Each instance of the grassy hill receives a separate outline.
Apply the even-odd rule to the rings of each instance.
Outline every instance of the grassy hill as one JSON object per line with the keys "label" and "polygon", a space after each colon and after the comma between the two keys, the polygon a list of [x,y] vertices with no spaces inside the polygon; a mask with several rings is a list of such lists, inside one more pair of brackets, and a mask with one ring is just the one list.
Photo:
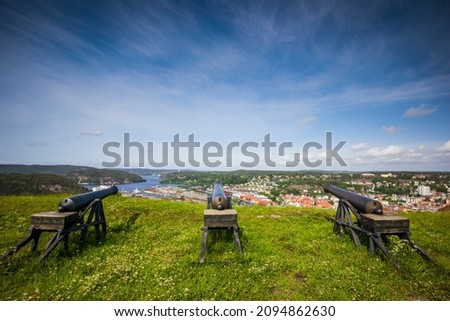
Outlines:
{"label": "grassy hill", "polygon": [[[171,201],[127,198],[116,195],[103,200],[108,224],[108,234],[101,243],[95,243],[92,230],[84,250],[78,251],[79,232],[70,239],[69,253],[65,253],[60,245],[42,264],[37,263],[38,253],[31,255],[28,247],[1,262],[0,300],[383,300],[450,300],[450,213],[413,213],[405,215],[411,219],[412,239],[435,259],[435,263],[426,262],[415,252],[401,242],[393,240],[390,246],[401,267],[397,270],[379,255],[372,257],[364,247],[356,248],[348,235],[342,238],[332,233],[332,223],[324,217],[335,213],[312,209],[249,207],[237,207],[244,254],[239,255],[235,249],[231,235],[225,232],[210,233],[209,245],[205,264],[198,264],[202,233],[203,205]],[[65,195],[45,196],[0,196],[0,253],[5,252],[28,233],[31,213],[52,210]],[[43,250],[47,240],[40,240],[39,253]]]}

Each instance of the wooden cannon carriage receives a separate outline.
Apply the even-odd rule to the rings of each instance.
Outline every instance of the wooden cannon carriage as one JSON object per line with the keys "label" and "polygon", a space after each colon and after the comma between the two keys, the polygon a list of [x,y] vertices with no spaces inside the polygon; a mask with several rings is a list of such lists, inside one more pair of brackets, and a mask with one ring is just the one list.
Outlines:
{"label": "wooden cannon carriage", "polygon": [[55,233],[48,243],[44,251],[39,258],[39,262],[45,259],[52,251],[62,241],[66,250],[68,249],[69,233],[76,231],[81,230],[80,245],[84,244],[89,226],[95,227],[97,241],[100,239],[101,234],[106,235],[106,221],[103,208],[102,199],[106,197],[118,193],[117,186],[112,186],[106,189],[75,195],[64,199],[59,203],[57,211],[52,211],[39,213],[31,215],[31,225],[29,234],[14,247],[4,255],[4,257],[12,255],[30,242],[32,242],[32,251],[36,251],[40,237],[43,232],[50,232]]}
{"label": "wooden cannon carriage", "polygon": [[[361,246],[359,235],[362,234],[367,236],[369,243],[368,250],[374,256],[377,246],[387,258],[392,261],[395,267],[399,267],[397,262],[388,249],[385,244],[387,241],[387,237],[392,235],[408,241],[408,244],[413,248],[426,260],[431,260],[430,256],[413,242],[410,237],[409,224],[409,219],[404,217],[392,215],[384,215],[382,204],[374,199],[354,193],[348,191],[329,184],[324,188],[325,192],[330,193],[339,198],[339,202],[334,222],[333,231],[343,236],[345,232],[345,228],[349,228],[353,242],[358,246]],[[352,221],[351,212],[356,218],[356,222]]]}
{"label": "wooden cannon carriage", "polygon": [[202,245],[200,257],[200,263],[204,263],[206,254],[208,232],[211,230],[215,230],[232,229],[235,243],[239,252],[242,253],[242,249],[239,234],[239,229],[236,210],[232,208],[231,195],[227,196],[223,189],[222,184],[218,181],[216,181],[213,186],[213,193],[208,197],[207,204],[207,209],[204,210],[204,220]]}

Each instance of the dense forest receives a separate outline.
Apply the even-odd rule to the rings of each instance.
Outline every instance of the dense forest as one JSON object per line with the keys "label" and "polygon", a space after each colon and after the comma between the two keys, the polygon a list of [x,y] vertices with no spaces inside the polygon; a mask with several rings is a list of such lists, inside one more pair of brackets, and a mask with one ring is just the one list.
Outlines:
{"label": "dense forest", "polygon": [[90,168],[82,168],[84,169],[79,169],[66,173],[65,177],[76,179],[79,183],[92,184],[92,185],[99,184],[124,184],[141,182],[145,181],[141,176],[128,172],[117,170],[102,169]]}
{"label": "dense forest", "polygon": [[81,193],[87,190],[79,186],[77,180],[54,174],[31,174],[11,173],[9,174],[0,174],[0,195],[31,195],[57,193]]}
{"label": "dense forest", "polygon": [[0,174],[11,174],[15,173],[24,174],[49,174],[60,175],[74,180],[78,183],[91,184],[91,185],[106,184],[120,184],[135,183],[145,181],[142,177],[134,173],[122,170],[102,169],[84,166],[62,165],[30,165],[8,164],[0,164]]}

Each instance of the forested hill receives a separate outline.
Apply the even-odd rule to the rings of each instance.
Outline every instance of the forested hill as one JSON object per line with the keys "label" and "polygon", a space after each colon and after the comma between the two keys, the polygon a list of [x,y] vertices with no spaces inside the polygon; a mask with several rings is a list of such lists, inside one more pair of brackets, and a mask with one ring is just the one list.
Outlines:
{"label": "forested hill", "polygon": [[32,195],[56,193],[81,193],[87,191],[86,189],[79,186],[76,180],[59,175],[53,174],[32,174],[10,173],[8,174],[0,174],[0,195]]}
{"label": "forested hill", "polygon": [[92,169],[92,167],[83,166],[65,165],[33,165],[11,164],[0,164],[0,174],[16,173],[27,174],[50,174],[65,175],[69,172],[79,170],[88,169]]}
{"label": "forested hill", "polygon": [[14,173],[25,174],[51,174],[60,175],[74,180],[78,183],[90,184],[94,185],[101,184],[123,184],[140,182],[144,181],[141,176],[121,170],[105,169],[100,169],[92,167],[68,165],[27,165],[5,164],[0,164],[0,174],[10,174]]}

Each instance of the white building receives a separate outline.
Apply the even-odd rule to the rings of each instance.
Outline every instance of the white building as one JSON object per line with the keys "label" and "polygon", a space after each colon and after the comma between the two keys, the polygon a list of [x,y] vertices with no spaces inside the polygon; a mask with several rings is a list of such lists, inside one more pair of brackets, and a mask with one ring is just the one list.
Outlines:
{"label": "white building", "polygon": [[419,185],[417,189],[417,191],[418,195],[423,196],[430,196],[431,194],[430,186],[420,185]]}

